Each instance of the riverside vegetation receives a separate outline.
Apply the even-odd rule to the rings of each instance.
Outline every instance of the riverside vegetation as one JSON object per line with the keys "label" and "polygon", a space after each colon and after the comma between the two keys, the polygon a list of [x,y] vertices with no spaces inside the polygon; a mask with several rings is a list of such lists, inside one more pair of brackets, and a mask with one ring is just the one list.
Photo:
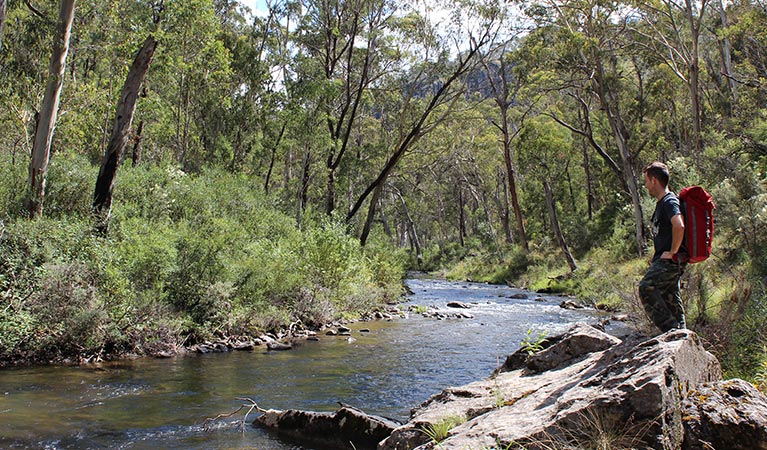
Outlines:
{"label": "riverside vegetation", "polygon": [[717,207],[713,258],[687,270],[684,292],[690,325],[717,355],[726,373],[765,386],[767,374],[767,182],[767,12],[762,2],[549,0],[426,2],[391,0],[274,0],[257,15],[234,0],[10,1],[0,0],[0,267],[0,357],[5,363],[88,359],[127,352],[153,354],[222,334],[248,333],[360,314],[399,296],[404,268],[439,271],[451,277],[565,291],[605,310],[626,310],[641,318],[635,286],[645,268],[649,218],[655,203],[641,188],[641,167],[653,160],[665,161],[672,170],[671,190],[698,183],[712,193]]}
{"label": "riverside vegetation", "polygon": [[[149,166],[123,171],[110,236],[94,235],[87,186],[96,171],[83,157],[62,157],[53,163],[47,216],[41,219],[8,221],[0,237],[0,283],[4,304],[0,312],[0,361],[2,365],[35,362],[90,361],[128,353],[153,355],[212,338],[287,329],[291,322],[301,320],[306,327],[316,327],[342,317],[353,317],[401,297],[406,254],[386,246],[369,245],[363,252],[357,241],[341,226],[321,216],[315,221],[305,220],[302,229],[251,188],[247,177],[214,170],[190,176],[172,167]],[[14,181],[21,179],[22,166],[6,160],[0,166],[3,207],[12,210],[21,204]]]}

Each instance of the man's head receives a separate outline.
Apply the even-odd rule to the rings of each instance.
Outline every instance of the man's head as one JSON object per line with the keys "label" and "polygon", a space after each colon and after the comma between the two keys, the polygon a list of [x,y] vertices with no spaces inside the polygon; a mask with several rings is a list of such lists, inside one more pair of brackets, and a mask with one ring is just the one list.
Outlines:
{"label": "man's head", "polygon": [[665,164],[656,161],[646,166],[643,170],[645,181],[645,186],[650,194],[652,196],[656,198],[666,193],[670,176],[668,168]]}

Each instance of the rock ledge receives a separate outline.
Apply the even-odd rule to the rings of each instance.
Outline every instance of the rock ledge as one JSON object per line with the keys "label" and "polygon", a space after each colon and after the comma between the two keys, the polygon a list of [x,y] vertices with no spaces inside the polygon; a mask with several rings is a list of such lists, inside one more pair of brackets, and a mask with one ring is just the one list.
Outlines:
{"label": "rock ledge", "polygon": [[[413,410],[407,423],[402,426],[346,406],[335,413],[277,412],[264,414],[256,423],[269,429],[306,438],[318,438],[314,442],[328,446],[327,436],[333,436],[338,449],[352,441],[356,449],[401,450],[451,450],[511,448],[519,444],[528,450],[550,448],[593,448],[596,441],[611,437],[610,448],[670,449],[767,450],[767,397],[742,380],[723,380],[719,363],[704,347],[696,334],[688,330],[674,330],[653,338],[632,335],[620,340],[588,325],[577,325],[563,335],[547,339],[538,353],[530,355],[521,350],[511,356],[490,378],[438,393]],[[437,445],[424,430],[437,428],[449,420],[457,423]],[[311,427],[302,416],[322,414],[323,427]],[[352,412],[356,426],[345,428],[350,419],[341,420]]]}

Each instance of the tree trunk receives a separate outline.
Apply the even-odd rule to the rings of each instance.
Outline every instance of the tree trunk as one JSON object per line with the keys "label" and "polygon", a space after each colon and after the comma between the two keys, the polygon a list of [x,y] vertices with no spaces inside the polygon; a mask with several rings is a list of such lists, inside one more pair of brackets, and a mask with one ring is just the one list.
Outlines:
{"label": "tree trunk", "polygon": [[378,207],[380,217],[383,227],[385,233],[389,239],[393,239],[393,234],[386,215],[384,211],[382,199],[379,198]]}
{"label": "tree trunk", "polygon": [[45,194],[46,178],[50,155],[52,141],[57,115],[65,68],[65,64],[69,48],[69,43],[75,8],[75,0],[61,0],[59,14],[56,37],[54,42],[48,83],[46,88],[36,129],[29,169],[29,192],[27,204],[31,217],[38,217],[42,215]]}
{"label": "tree trunk", "polygon": [[575,271],[577,269],[577,265],[568,247],[558,222],[554,200],[550,185],[548,179],[544,178],[543,182],[551,226],[553,232],[564,254],[571,272]]}
{"label": "tree trunk", "polygon": [[375,217],[376,207],[380,198],[382,188],[384,184],[380,183],[375,189],[371,198],[367,216],[363,228],[360,238],[360,244],[364,247],[369,236],[371,230],[374,217]]}
{"label": "tree trunk", "polygon": [[[523,214],[519,204],[516,183],[516,173],[513,162],[511,144],[513,138],[510,127],[509,108],[516,96],[516,92],[521,88],[522,84],[518,82],[512,90],[504,57],[505,48],[498,59],[500,84],[494,81],[494,76],[488,64],[483,60],[483,64],[487,73],[487,77],[494,94],[495,102],[499,109],[501,123],[496,125],[501,134],[504,160],[508,185],[508,192],[511,196],[512,206],[515,215],[517,230],[521,244],[526,252],[529,253],[529,247],[524,222]],[[507,232],[507,237],[511,236],[511,232]],[[508,211],[505,218],[508,220]]]}
{"label": "tree trunk", "polygon": [[7,5],[7,1],[5,0],[0,0],[0,50],[2,50],[2,36],[6,15]]}
{"label": "tree trunk", "polygon": [[589,158],[588,153],[588,147],[584,139],[582,142],[583,166],[585,174],[587,193],[587,204],[588,218],[590,222],[593,218],[594,200],[593,184],[591,174]]}
{"label": "tree trunk", "polygon": [[507,174],[509,192],[511,196],[512,209],[514,211],[520,242],[526,253],[529,253],[529,246],[525,228],[524,225],[524,219],[520,204],[517,190],[516,175],[516,171],[512,162],[511,153],[510,139],[508,136],[504,136],[504,157]]}
{"label": "tree trunk", "polygon": [[410,214],[405,201],[402,195],[398,192],[397,194],[400,200],[402,206],[403,212],[407,221],[407,229],[412,245],[415,249],[417,261],[417,265],[418,269],[421,269],[423,261],[423,255],[421,247],[420,240],[416,231],[415,225],[413,220]]}
{"label": "tree trunk", "polygon": [[309,146],[307,144],[307,148],[304,153],[302,161],[302,171],[301,184],[298,196],[299,198],[297,216],[297,223],[299,228],[301,228],[302,219],[303,213],[308,203],[308,189],[311,178],[310,174],[311,162],[311,154]]}
{"label": "tree trunk", "polygon": [[605,85],[605,77],[604,68],[601,61],[597,61],[595,65],[595,73],[592,79],[593,85],[609,123],[619,150],[623,166],[622,172],[632,200],[635,220],[635,236],[638,256],[644,255],[644,247],[645,241],[643,216],[640,195],[632,159],[628,146],[628,134],[619,111],[618,101]]}
{"label": "tree trunk", "polygon": [[328,172],[327,181],[326,204],[326,213],[328,216],[332,215],[335,205],[336,194],[335,189],[335,168],[329,168]]}
{"label": "tree trunk", "polygon": [[133,150],[132,151],[132,166],[137,167],[141,163],[142,155],[142,147],[141,147],[144,122],[143,119],[138,125],[135,137]]}
{"label": "tree trunk", "polygon": [[693,53],[694,55],[689,67],[689,82],[688,84],[691,104],[693,128],[693,150],[695,155],[699,155],[703,148],[702,137],[702,127],[701,108],[699,90],[699,73],[700,71],[698,55],[698,43],[696,39],[693,43]]}
{"label": "tree trunk", "polygon": [[[511,244],[513,241],[513,236],[510,223],[510,216],[511,212],[510,210],[508,189],[507,188],[506,175],[499,169],[500,186],[496,190],[496,199],[499,209],[506,242]],[[503,198],[499,197],[498,190],[499,188],[502,192]]]}
{"label": "tree trunk", "polygon": [[465,204],[462,190],[460,184],[459,184],[457,188],[458,192],[459,208],[459,236],[460,246],[463,247],[465,246],[466,229],[465,208]]}
{"label": "tree trunk", "polygon": [[110,140],[97,178],[92,208],[96,221],[96,230],[105,234],[108,230],[115,179],[122,155],[129,141],[130,132],[133,118],[142,83],[148,70],[158,43],[153,36],[149,36],[137,54],[129,71],[117,106],[114,126]]}
{"label": "tree trunk", "polygon": [[267,195],[269,194],[269,190],[271,177],[273,170],[274,165],[277,151],[285,132],[287,124],[286,120],[282,125],[279,135],[277,137],[276,142],[273,143],[270,161],[267,174],[264,185],[264,190]]}
{"label": "tree trunk", "polygon": [[[728,37],[724,37],[719,41],[720,55],[722,62],[722,71],[726,79],[726,82],[730,93],[728,114],[732,118],[735,114],[735,106],[738,100],[738,93],[733,71],[732,66],[731,44]],[[725,29],[730,26],[723,0],[719,0],[719,11],[721,22],[721,28]]]}

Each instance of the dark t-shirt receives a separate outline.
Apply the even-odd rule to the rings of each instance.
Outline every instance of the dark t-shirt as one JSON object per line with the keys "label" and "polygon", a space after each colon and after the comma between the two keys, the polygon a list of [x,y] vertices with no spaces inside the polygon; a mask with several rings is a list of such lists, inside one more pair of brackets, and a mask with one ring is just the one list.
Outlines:
{"label": "dark t-shirt", "polygon": [[[652,228],[654,247],[655,252],[652,260],[654,261],[660,258],[661,254],[665,251],[670,251],[672,243],[672,229],[671,218],[676,215],[681,214],[680,203],[678,198],[673,192],[669,192],[660,200],[656,203],[656,207],[652,217]],[[684,242],[680,248],[679,252],[683,252]]]}

